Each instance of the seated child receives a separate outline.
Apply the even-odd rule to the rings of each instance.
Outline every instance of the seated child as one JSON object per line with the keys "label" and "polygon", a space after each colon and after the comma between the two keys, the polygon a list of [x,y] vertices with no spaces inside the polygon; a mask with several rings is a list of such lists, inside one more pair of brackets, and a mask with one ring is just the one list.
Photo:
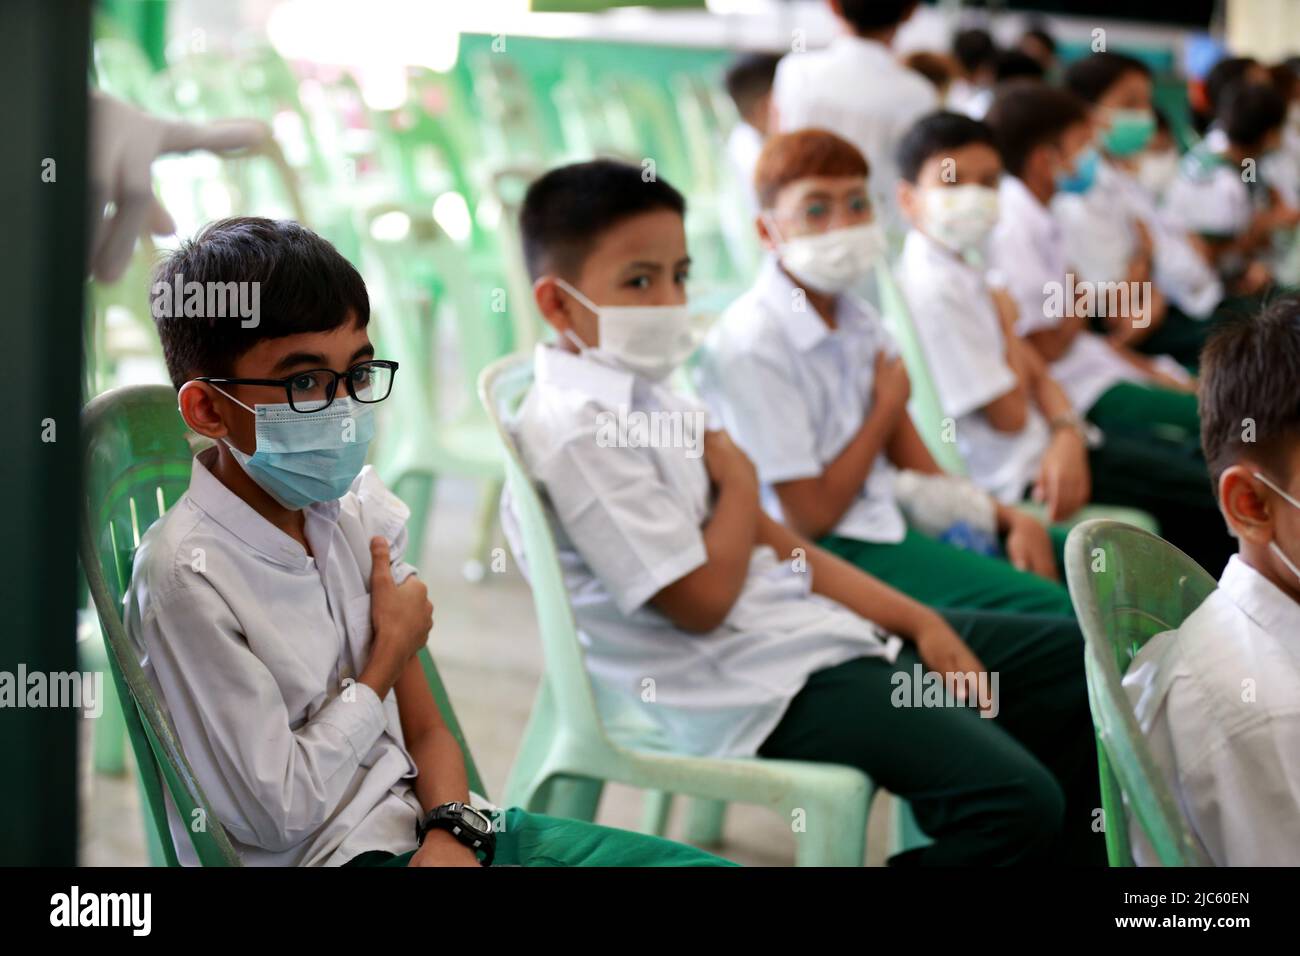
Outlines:
{"label": "seated child", "polygon": [[757,210],[752,190],[753,170],[764,141],[769,133],[772,83],[780,57],[774,54],[752,53],[737,58],[728,68],[725,78],[726,89],[739,115],[739,120],[728,137],[726,149],[733,173],[745,187],[751,209]]}
{"label": "seated child", "polygon": [[[510,426],[522,459],[543,496],[598,701],[620,700],[655,725],[675,751],[703,755],[799,759],[852,765],[907,801],[934,843],[894,861],[938,864],[1101,859],[1090,821],[1097,801],[1094,755],[1077,626],[1066,618],[932,611],[782,526],[762,512],[755,468],[724,432],[707,430],[707,411],[663,384],[693,349],[685,285],[689,269],[682,196],[662,179],[645,181],[638,166],[599,160],[552,169],[529,188],[521,215],[524,251],[540,311],[558,339],[535,350],[534,382]],[[1001,710],[989,720],[961,702],[979,673],[1001,675]],[[925,670],[954,681],[955,693],[922,706],[910,693]],[[503,525],[526,576],[529,556],[521,551],[513,505],[503,501]]]}
{"label": "seated child", "polygon": [[1138,507],[1153,514],[1170,540],[1211,567],[1221,568],[1231,549],[1208,484],[1203,460],[1180,445],[1117,433],[1090,448],[1080,418],[1040,357],[1016,332],[1016,306],[1004,290],[991,288],[978,265],[985,240],[998,218],[998,185],[1003,170],[989,126],[954,113],[936,113],[920,120],[904,138],[899,149],[900,207],[913,226],[906,238],[897,275],[944,414],[954,420],[956,443],[974,481],[1008,504],[1030,496],[1045,502],[1051,520],[1064,520],[1087,502]]}
{"label": "seated child", "polygon": [[1185,366],[1194,367],[1213,324],[1211,320],[1224,298],[1224,288],[1201,243],[1169,220],[1137,178],[1140,159],[1158,129],[1152,102],[1153,85],[1149,68],[1139,60],[1118,53],[1100,52],[1074,61],[1065,74],[1066,87],[1090,105],[1101,132],[1095,184],[1083,194],[1058,193],[1050,204],[1062,227],[1067,258],[1079,278],[1095,282],[1150,283],[1150,296],[1141,296],[1141,310],[1131,306],[1126,315],[1104,317],[1114,340],[1149,354],[1170,354]]}
{"label": "seated child", "polygon": [[[494,821],[470,808],[463,753],[439,713],[418,658],[432,624],[432,604],[405,555],[407,509],[363,463],[374,432],[373,405],[389,395],[397,363],[377,359],[367,333],[370,300],[360,275],[329,243],[296,223],[255,218],[218,220],[168,256],[157,273],[152,306],[184,423],[213,444],[195,457],[189,490],[144,534],[125,603],[125,624],[199,783],[244,862],[251,865],[479,865],[478,852],[501,863],[686,864],[721,862],[716,858],[663,840],[509,810]],[[187,316],[158,295],[183,279],[184,283],[259,283],[259,322],[245,329],[241,320]],[[196,863],[184,821],[169,800],[171,833],[182,863]]]}
{"label": "seated child", "polygon": [[905,369],[874,307],[848,290],[870,278],[885,246],[867,193],[868,163],[852,144],[825,130],[805,130],[772,137],[760,157],[755,180],[762,211],[758,224],[761,242],[771,253],[753,287],[730,306],[712,330],[698,368],[697,385],[717,421],[756,465],[769,513],[799,533],[919,601],[930,605],[1073,615],[1072,604],[1057,577],[1051,542],[1042,523],[1010,506],[994,502],[998,530],[1005,534],[1010,562],[944,544],[907,525],[895,488],[896,469],[942,475],[907,413],[909,385]]}
{"label": "seated child", "polygon": [[[1219,580],[1219,587],[1175,630],[1154,636],[1135,657],[1123,681],[1151,751],[1198,843],[1219,866],[1300,865],[1300,411],[1295,384],[1300,380],[1300,299],[1289,296],[1273,301],[1259,317],[1225,324],[1208,343],[1202,363],[1201,406],[1205,451],[1223,512],[1241,547]],[[1153,851],[1136,826],[1132,826],[1135,858],[1139,864],[1157,864]]]}
{"label": "seated child", "polygon": [[1215,126],[1184,158],[1179,173],[1167,191],[1165,202],[1170,217],[1186,231],[1200,235],[1207,243],[1213,260],[1229,290],[1243,294],[1259,293],[1273,281],[1266,259],[1275,231],[1300,225],[1300,211],[1285,202],[1264,176],[1268,166],[1263,161],[1280,148],[1287,112],[1286,101],[1270,83],[1239,82],[1228,87],[1220,97]]}

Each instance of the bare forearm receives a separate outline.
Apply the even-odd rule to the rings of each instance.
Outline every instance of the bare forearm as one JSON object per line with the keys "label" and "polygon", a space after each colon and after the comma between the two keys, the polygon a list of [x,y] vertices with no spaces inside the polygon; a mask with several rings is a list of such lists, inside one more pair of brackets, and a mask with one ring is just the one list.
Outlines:
{"label": "bare forearm", "polygon": [[415,779],[415,794],[426,811],[453,802],[463,803],[469,799],[469,779],[465,772],[465,759],[449,728],[445,725],[430,731],[415,741],[407,741],[407,748],[419,774]]}
{"label": "bare forearm", "polygon": [[889,407],[877,405],[844,450],[830,463],[818,478],[788,484],[800,486],[793,496],[781,486],[777,486],[787,518],[803,532],[811,537],[818,537],[830,531],[839,521],[859,494],[869,475],[876,459],[884,449],[897,424],[899,412]]}
{"label": "bare forearm", "polygon": [[782,559],[791,560],[800,555],[804,557],[811,572],[813,592],[828,598],[900,636],[911,638],[924,623],[937,615],[933,610],[878,580],[860,569],[812,543],[788,528],[765,516],[759,530],[759,543],[771,546]]}

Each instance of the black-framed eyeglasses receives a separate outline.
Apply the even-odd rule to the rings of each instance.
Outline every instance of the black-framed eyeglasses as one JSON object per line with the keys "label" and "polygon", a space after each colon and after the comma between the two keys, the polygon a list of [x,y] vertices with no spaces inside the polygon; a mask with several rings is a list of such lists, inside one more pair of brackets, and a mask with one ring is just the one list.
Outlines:
{"label": "black-framed eyeglasses", "polygon": [[211,384],[252,385],[284,388],[290,406],[296,412],[309,413],[323,410],[332,404],[337,394],[340,380],[345,383],[348,394],[355,400],[362,403],[377,403],[389,397],[398,364],[395,360],[369,360],[357,364],[342,373],[329,369],[313,369],[297,372],[290,376],[280,379],[200,377],[196,380]]}

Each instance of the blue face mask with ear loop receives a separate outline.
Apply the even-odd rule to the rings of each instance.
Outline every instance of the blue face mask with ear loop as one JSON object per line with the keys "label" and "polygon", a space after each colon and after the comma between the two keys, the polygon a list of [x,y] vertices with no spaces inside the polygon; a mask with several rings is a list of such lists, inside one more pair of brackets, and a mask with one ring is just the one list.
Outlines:
{"label": "blue face mask with ear loop", "polygon": [[1095,147],[1090,146],[1076,158],[1070,173],[1058,173],[1054,179],[1057,192],[1079,195],[1088,192],[1094,183],[1101,156]]}
{"label": "blue face mask with ear loop", "polygon": [[346,396],[337,398],[327,409],[303,413],[296,411],[287,403],[261,404],[251,408],[214,384],[214,388],[255,416],[256,449],[251,456],[238,449],[227,439],[222,439],[242,469],[281,506],[291,510],[299,510],[315,503],[336,500],[346,494],[363,467],[375,430],[372,406]]}
{"label": "blue face mask with ear loop", "polygon": [[[1290,505],[1300,509],[1300,501],[1293,497],[1260,472],[1253,472],[1254,477],[1278,494]],[[1269,542],[1269,548],[1286,566],[1300,584],[1300,569],[1283,551],[1275,539]]]}

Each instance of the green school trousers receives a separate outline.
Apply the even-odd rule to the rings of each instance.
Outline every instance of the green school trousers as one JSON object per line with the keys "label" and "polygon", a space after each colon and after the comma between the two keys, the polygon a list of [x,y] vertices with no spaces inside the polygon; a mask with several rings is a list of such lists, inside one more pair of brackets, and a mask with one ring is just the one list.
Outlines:
{"label": "green school trousers", "polygon": [[[504,810],[504,824],[497,833],[494,865],[540,867],[672,867],[735,866],[731,862],[702,850],[662,838],[598,825],[593,823],[529,813],[517,807]],[[378,850],[363,853],[348,862],[347,866],[407,866],[415,850],[396,855]]]}
{"label": "green school trousers", "polygon": [[923,668],[912,643],[906,643],[894,663],[875,657],[858,658],[812,674],[758,752],[763,757],[834,762],[858,767],[879,786],[909,801],[918,824],[935,842],[894,856],[890,865],[1105,864],[1094,736],[1088,709],[1081,633],[1075,623],[1058,617],[951,611],[943,615],[994,676],[984,685],[997,713],[987,719],[974,708],[917,692]]}
{"label": "green school trousers", "polygon": [[1217,499],[1200,446],[1195,396],[1123,382],[1106,391],[1087,416],[1104,430],[1104,444],[1089,452],[1093,503],[1141,508],[1156,517],[1162,536],[1189,555],[1217,578],[1236,548],[1218,506]]}
{"label": "green school trousers", "polygon": [[824,536],[817,544],[918,601],[933,607],[974,609],[1074,617],[1074,611],[1065,585],[1017,569],[1006,560],[961,549],[936,540],[909,528],[903,541],[895,544],[866,542],[834,535]]}

